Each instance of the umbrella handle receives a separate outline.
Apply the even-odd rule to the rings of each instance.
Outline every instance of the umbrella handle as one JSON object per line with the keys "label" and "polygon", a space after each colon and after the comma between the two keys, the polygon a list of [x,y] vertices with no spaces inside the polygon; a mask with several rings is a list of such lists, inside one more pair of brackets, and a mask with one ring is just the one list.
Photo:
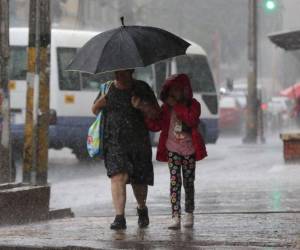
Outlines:
{"label": "umbrella handle", "polygon": [[121,23],[123,27],[125,27],[124,20],[124,16],[122,16],[121,18],[120,16]]}

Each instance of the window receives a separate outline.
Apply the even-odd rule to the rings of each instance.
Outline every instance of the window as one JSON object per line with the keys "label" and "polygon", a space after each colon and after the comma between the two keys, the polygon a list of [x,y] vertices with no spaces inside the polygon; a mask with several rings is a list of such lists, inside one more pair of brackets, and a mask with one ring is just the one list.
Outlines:
{"label": "window", "polygon": [[236,102],[234,98],[232,97],[223,97],[222,99],[221,97],[220,103],[220,107],[225,108],[235,108],[236,106]]}
{"label": "window", "polygon": [[16,46],[12,46],[10,50],[9,66],[8,67],[9,75],[9,79],[12,80],[26,80],[27,68],[27,52],[26,47]]}
{"label": "window", "polygon": [[176,58],[177,62],[177,65],[178,73],[183,73],[187,74],[190,78],[192,86],[193,91],[198,92],[216,92],[215,87],[212,75],[210,70],[209,65],[205,56],[197,55],[185,55]]}
{"label": "window", "polygon": [[156,80],[156,86],[157,94],[159,94],[161,92],[163,83],[165,82],[166,78],[167,65],[168,61],[163,61],[155,64]]}
{"label": "window", "polygon": [[81,73],[82,90],[93,90],[98,91],[100,90],[100,86],[101,84],[114,79],[114,76],[112,72],[107,73],[99,74],[93,75],[95,74]]}
{"label": "window", "polygon": [[134,74],[135,79],[137,79],[143,81],[147,83],[151,86],[154,84],[152,84],[154,79],[153,74],[152,68],[151,66],[147,66],[147,67],[136,68]]}
{"label": "window", "polygon": [[75,71],[66,71],[65,69],[71,61],[75,55],[78,49],[74,48],[57,48],[58,69],[59,79],[59,86],[61,90],[80,90],[80,73]]}
{"label": "window", "polygon": [[77,48],[57,48],[58,65],[59,81],[59,85],[61,90],[90,90],[99,91],[101,82],[102,84],[110,80],[114,79],[113,73],[93,74],[86,73],[74,71],[66,71],[65,69],[77,53]]}

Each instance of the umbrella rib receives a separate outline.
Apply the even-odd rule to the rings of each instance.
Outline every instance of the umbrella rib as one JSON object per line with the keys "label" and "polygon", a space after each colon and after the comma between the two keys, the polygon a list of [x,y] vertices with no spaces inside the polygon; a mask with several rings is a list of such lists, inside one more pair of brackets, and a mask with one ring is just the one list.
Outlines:
{"label": "umbrella rib", "polygon": [[[144,60],[143,59],[140,54],[140,50],[139,52],[137,45],[136,47],[136,43],[133,37],[128,34],[130,33],[125,32],[125,33],[133,43],[140,59],[140,60],[143,64],[145,66]],[[122,32],[125,30],[120,31]]]}
{"label": "umbrella rib", "polygon": [[[105,49],[108,45],[111,40],[114,36],[118,35],[118,29],[116,29],[116,32],[111,35],[110,39],[108,39],[104,46],[103,47],[103,48],[99,57],[96,68],[95,72],[96,72],[99,65],[99,63],[102,57],[103,53],[105,50]],[[121,29],[123,28],[118,28]],[[109,72],[111,71],[106,71]]]}

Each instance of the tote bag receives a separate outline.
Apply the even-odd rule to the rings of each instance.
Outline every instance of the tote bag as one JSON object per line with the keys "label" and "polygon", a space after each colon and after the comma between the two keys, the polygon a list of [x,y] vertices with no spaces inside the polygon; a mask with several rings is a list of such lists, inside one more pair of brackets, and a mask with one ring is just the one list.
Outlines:
{"label": "tote bag", "polygon": [[[100,158],[103,154],[103,146],[104,126],[104,117],[103,110],[101,110],[96,117],[95,121],[91,125],[88,130],[87,143],[87,150],[90,157],[100,156]],[[112,81],[100,85],[102,86],[100,87],[101,91],[101,94],[107,94],[112,83]]]}

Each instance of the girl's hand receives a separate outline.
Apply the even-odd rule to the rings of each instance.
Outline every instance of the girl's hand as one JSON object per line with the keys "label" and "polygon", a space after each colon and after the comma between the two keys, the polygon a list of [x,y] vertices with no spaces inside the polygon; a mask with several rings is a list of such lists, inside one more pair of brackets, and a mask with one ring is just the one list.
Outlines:
{"label": "girl's hand", "polygon": [[168,96],[166,100],[166,103],[170,106],[172,107],[175,106],[175,105],[177,102],[175,98],[171,96]]}

